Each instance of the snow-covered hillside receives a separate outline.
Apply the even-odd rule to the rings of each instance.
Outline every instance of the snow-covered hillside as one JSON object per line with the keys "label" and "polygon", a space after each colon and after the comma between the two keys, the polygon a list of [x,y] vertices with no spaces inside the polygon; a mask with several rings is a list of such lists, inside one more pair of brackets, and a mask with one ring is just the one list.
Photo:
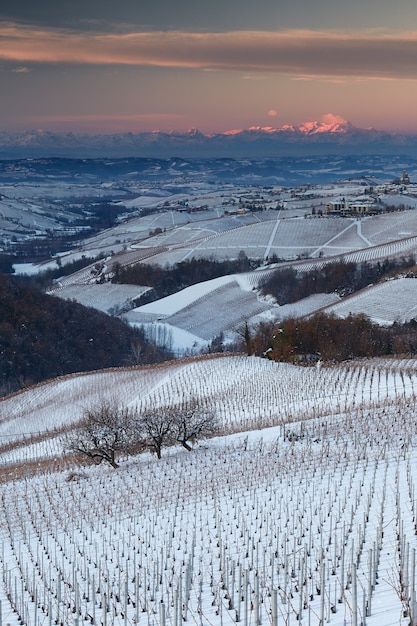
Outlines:
{"label": "snow-covered hillside", "polygon": [[[238,258],[242,251],[251,257],[265,259],[275,254],[281,258],[307,257],[285,263],[301,272],[307,271],[336,260],[361,263],[417,254],[417,212],[412,210],[370,217],[362,220],[328,218],[305,219],[301,217],[288,217],[287,211],[268,211],[258,214],[218,218],[213,211],[191,214],[190,224],[183,224],[184,213],[173,211],[131,220],[128,227],[124,224],[93,238],[85,245],[92,255],[113,245],[126,249],[104,259],[98,270],[91,266],[59,280],[49,292],[64,298],[73,298],[84,304],[108,311],[121,311],[129,300],[144,291],[144,287],[129,290],[122,286],[118,289],[108,281],[116,264],[122,267],[140,262],[167,265],[195,258],[209,258],[220,261],[230,258]],[[228,276],[194,285],[176,294],[130,311],[126,317],[131,324],[144,326],[152,339],[171,337],[169,346],[178,354],[206,349],[210,341],[222,334],[233,334],[245,323],[255,323],[261,319],[279,320],[289,316],[303,316],[333,304],[343,310],[344,303],[337,304],[339,297],[333,294],[316,296],[282,308],[272,301],[259,298],[256,290],[263,278],[271,273],[271,267],[267,265],[252,273]],[[361,308],[365,301],[361,298],[352,312],[364,312],[377,320],[403,319],[401,311],[402,297],[391,305],[388,287],[384,302],[387,314],[372,314],[372,305]],[[146,238],[145,232],[152,225],[161,232]],[[414,293],[410,291],[411,303],[406,309],[414,307]]]}
{"label": "snow-covered hillside", "polygon": [[324,309],[328,313],[333,313],[340,317],[345,317],[350,314],[356,314],[363,313],[377,323],[389,325],[395,322],[407,322],[417,317],[417,280],[414,278],[403,278],[384,282],[366,289]]}
{"label": "snow-covered hillside", "polygon": [[[4,442],[25,438],[21,448],[1,453],[2,479],[14,471],[14,479],[0,483],[1,549],[0,618],[3,624],[64,625],[87,623],[120,626],[140,623],[178,626],[184,622],[222,626],[232,624],[286,626],[306,625],[357,626],[407,626],[417,619],[415,599],[415,564],[417,440],[415,428],[417,361],[366,361],[334,367],[301,368],[252,358],[228,357],[184,361],[153,367],[96,373],[56,380],[0,401],[1,416],[0,433]],[[119,468],[84,466],[59,469],[58,434],[50,431],[77,422],[83,407],[105,396],[116,396],[129,404],[166,404],[191,394],[210,399],[227,430],[240,432],[202,442],[191,452],[174,448],[165,450],[160,462],[146,454],[122,459]],[[42,431],[55,449],[49,470],[45,462],[28,463],[29,436]]]}
{"label": "snow-covered hillside", "polygon": [[[0,626],[79,626],[83,623],[104,626],[181,626],[186,622],[199,626],[325,626],[416,626],[417,438],[416,426],[417,359],[379,359],[303,367],[251,357],[226,355],[183,359],[153,366],[124,368],[68,375],[0,399]],[[80,240],[79,246],[31,269],[57,269],[83,257],[96,260],[89,266],[57,280],[50,292],[114,314],[130,306],[149,287],[111,284],[115,271],[140,262],[170,265],[191,259],[236,260],[242,252],[263,262],[258,270],[203,282],[129,312],[125,318],[189,353],[208,348],[212,339],[260,320],[276,320],[326,310],[342,315],[363,312],[382,324],[411,319],[417,311],[416,278],[399,278],[367,289],[344,301],[334,294],[318,294],[282,308],[256,290],[271,271],[270,259],[303,272],[338,259],[369,262],[417,253],[417,211],[405,210],[370,216],[339,218],[325,214],[327,203],[344,197],[359,202],[366,192],[373,193],[376,206],[416,207],[415,190],[386,182],[403,169],[403,160],[393,159],[379,182],[368,173],[372,161],[351,162],[353,179],[314,187],[309,184],[319,168],[326,180],[337,180],[342,164],[340,157],[312,158],[304,162],[252,161],[125,160],[122,164],[98,158],[93,175],[86,166],[56,161],[1,165],[0,234],[10,246],[53,233],[82,236],[81,214],[88,216],[97,201],[113,202],[119,216],[115,226]],[[159,461],[148,453],[120,456],[118,469],[91,465],[69,451],[66,439],[90,407],[116,402],[139,416],[144,411],[184,405],[195,399],[204,404],[220,425],[218,436],[198,441],[190,452],[175,446],[164,448]],[[290,136],[307,135],[315,142],[330,130],[314,124],[300,128],[280,129]],[[270,136],[273,129],[252,128],[242,139]],[[286,176],[304,185],[292,190],[280,187]],[[340,125],[332,133],[340,138],[354,129]],[[187,139],[202,140],[197,132]]]}
{"label": "snow-covered hillside", "polygon": [[[59,454],[59,434],[79,422],[86,407],[97,405],[103,399],[115,399],[130,408],[162,407],[185,401],[191,397],[206,398],[225,431],[249,430],[347,411],[359,405],[372,407],[394,402],[399,398],[413,398],[417,390],[417,365],[415,360],[378,360],[350,362],[330,367],[300,367],[285,363],[278,363],[255,357],[215,355],[174,361],[156,366],[133,367],[70,375],[41,384],[0,400],[0,435],[3,446],[17,445],[19,449],[3,449],[0,462],[17,462],[23,449],[27,460]],[[32,439],[46,441],[45,452],[38,442],[32,450]]]}

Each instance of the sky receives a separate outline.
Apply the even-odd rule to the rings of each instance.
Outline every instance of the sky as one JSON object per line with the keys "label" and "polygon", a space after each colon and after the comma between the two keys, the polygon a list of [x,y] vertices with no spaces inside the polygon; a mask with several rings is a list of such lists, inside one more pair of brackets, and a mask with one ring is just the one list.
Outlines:
{"label": "sky", "polygon": [[249,0],[76,0],[67,3],[53,0],[1,0],[0,12],[0,131],[19,132],[36,128],[56,132],[100,133],[187,130],[194,127],[206,133],[261,126],[277,127],[322,119],[330,114],[348,120],[357,127],[417,134],[417,4],[415,0]]}

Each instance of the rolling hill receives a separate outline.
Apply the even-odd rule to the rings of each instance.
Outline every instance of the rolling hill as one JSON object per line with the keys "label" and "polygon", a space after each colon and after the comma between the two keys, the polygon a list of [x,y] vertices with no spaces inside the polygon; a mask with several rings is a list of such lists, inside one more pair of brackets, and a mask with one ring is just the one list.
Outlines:
{"label": "rolling hill", "polygon": [[[413,209],[368,217],[360,221],[352,219],[289,217],[285,211],[265,211],[260,214],[237,216],[233,218],[198,219],[187,225],[174,224],[155,235],[130,243],[129,248],[104,260],[98,276],[90,266],[62,279],[52,287],[50,293],[63,298],[71,297],[91,306],[104,306],[95,304],[95,290],[99,288],[101,301],[106,299],[121,310],[125,300],[113,300],[114,286],[107,281],[114,275],[114,266],[127,267],[139,262],[164,266],[192,259],[210,258],[220,262],[227,259],[236,259],[243,251],[252,258],[265,260],[273,255],[286,260],[277,265],[265,265],[250,273],[236,274],[194,285],[166,298],[134,308],[125,315],[125,319],[133,325],[144,327],[152,338],[170,336],[173,349],[178,353],[205,348],[222,333],[231,336],[246,322],[255,324],[262,320],[278,320],[291,316],[303,316],[326,307],[331,311],[343,311],[343,303],[332,309],[340,299],[337,294],[326,294],[281,307],[273,300],[259,296],[259,286],[275,267],[291,267],[300,272],[305,272],[335,261],[362,263],[376,263],[385,259],[415,256],[417,251],[417,213]],[[405,296],[397,298],[394,284],[384,287],[386,296],[380,305],[388,311],[372,316],[372,305],[361,309],[362,298],[351,312],[364,312],[377,320],[412,319],[417,302],[415,289],[409,288],[406,310],[403,306]],[[100,248],[100,240],[106,245],[121,231],[117,229],[94,238],[90,245],[96,253]],[[141,237],[143,231],[136,230],[142,219],[149,225],[149,217],[134,219],[129,233],[132,239]],[[164,213],[155,217],[154,224],[166,224],[168,215]]]}
{"label": "rolling hill", "polygon": [[[70,372],[0,398],[0,624],[36,626],[91,624],[105,626],[179,626],[186,621],[201,626],[261,625],[282,626],[408,626],[417,622],[416,583],[417,362],[415,358],[367,359],[303,366],[234,354],[194,356],[148,366],[110,367],[113,350],[142,360],[143,344],[131,346],[132,333],[118,320],[64,300],[75,299],[114,314],[148,290],[147,286],[112,284],[118,266],[128,268],[139,261],[169,266],[194,256],[236,260],[241,251],[261,261],[261,268],[202,282],[128,312],[129,321],[152,329],[191,351],[246,322],[305,315],[327,307],[342,317],[352,310],[365,312],[384,323],[414,315],[416,279],[403,276],[368,288],[349,298],[320,293],[284,306],[258,293],[262,281],[278,267],[296,269],[300,274],[339,260],[373,263],[417,253],[417,221],[413,195],[383,186],[378,192],[393,212],[358,219],[319,216],[329,198],[359,196],[376,182],[362,179],[291,191],[225,184],[216,190],[194,162],[192,184],[189,165],[176,158],[168,163],[169,180],[160,185],[160,164],[149,162],[155,185],[136,181],[131,162],[124,163],[133,176],[123,173],[126,189],[113,189],[132,210],[112,228],[81,241],[79,246],[40,266],[56,268],[83,257],[96,259],[88,266],[56,281],[50,291],[61,298],[48,297],[9,279],[1,279],[1,372],[17,364],[37,382],[48,364],[56,368],[50,375]],[[214,437],[198,439],[190,452],[179,445],[164,446],[160,460],[151,455],[149,446],[141,453],[119,453],[117,470],[103,463],[98,467],[69,449],[68,438],[78,433],[87,409],[114,402],[129,411],[129,428],[141,428],[137,415],[158,414],[163,428],[173,406],[186,407],[192,399],[215,416],[220,429]],[[82,163],[78,163],[82,185],[59,187],[60,194],[78,205],[83,188],[93,194],[97,181],[87,185]],[[330,129],[313,126],[285,130],[291,138],[302,132],[319,146]],[[33,192],[45,164],[29,163],[33,189],[14,188],[16,195]],[[245,140],[257,141],[272,130],[254,128]],[[103,169],[123,166],[102,160],[94,176],[101,177]],[[339,140],[355,129],[341,127],[333,133]],[[99,185],[104,194],[114,185],[107,178]],[[251,164],[240,162],[240,181],[247,167],[256,176]],[[97,349],[102,355],[102,364],[89,360]],[[186,141],[206,141],[195,131]],[[49,180],[41,186],[50,195],[54,183]],[[66,168],[70,164],[53,162],[47,167]]]}
{"label": "rolling hill", "polygon": [[[2,621],[12,624],[87,621],[94,624],[134,624],[148,619],[158,626],[195,620],[215,624],[251,623],[295,626],[301,621],[317,626],[324,621],[334,626],[365,621],[370,626],[404,626],[415,618],[415,493],[414,476],[417,465],[415,422],[417,375],[416,361],[382,360],[350,363],[335,367],[306,368],[245,357],[227,356],[179,361],[159,366],[98,372],[56,379],[0,401],[2,447],[0,452],[2,536],[0,607]],[[208,399],[221,420],[224,435],[199,443],[191,453],[176,447],[164,450],[161,461],[146,454],[121,458],[120,468],[80,464],[76,457],[63,457],[62,434],[77,423],[84,408],[105,395],[117,397],[130,405],[164,405],[191,395]]]}
{"label": "rolling hill", "polygon": [[134,352],[146,361],[150,356],[148,351],[152,352],[152,358],[158,360],[166,357],[166,353],[155,350],[155,346],[147,341],[142,333],[134,330],[121,320],[80,304],[45,294],[37,289],[21,285],[15,278],[0,273],[0,389],[3,394],[40,381],[68,373],[138,362]]}

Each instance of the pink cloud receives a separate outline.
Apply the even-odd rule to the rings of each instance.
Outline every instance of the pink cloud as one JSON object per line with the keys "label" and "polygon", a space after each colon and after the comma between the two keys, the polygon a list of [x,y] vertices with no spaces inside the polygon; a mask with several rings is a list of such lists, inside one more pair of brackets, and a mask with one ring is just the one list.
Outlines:
{"label": "pink cloud", "polygon": [[348,122],[344,118],[338,115],[335,115],[331,113],[330,113],[323,115],[321,121],[325,124],[331,125],[338,124],[345,124]]}
{"label": "pink cloud", "polygon": [[126,65],[190,68],[209,70],[233,70],[250,73],[272,72],[306,78],[314,76],[329,77],[408,78],[415,80],[415,60],[417,56],[417,32],[386,35],[371,33],[342,33],[311,31],[283,31],[279,32],[241,31],[223,33],[155,32],[114,33],[80,32],[33,28],[4,22],[0,26],[0,59],[22,64],[35,63],[119,64]]}
{"label": "pink cloud", "polygon": [[272,109],[268,111],[268,116],[275,117],[279,114],[278,113],[275,109]]}

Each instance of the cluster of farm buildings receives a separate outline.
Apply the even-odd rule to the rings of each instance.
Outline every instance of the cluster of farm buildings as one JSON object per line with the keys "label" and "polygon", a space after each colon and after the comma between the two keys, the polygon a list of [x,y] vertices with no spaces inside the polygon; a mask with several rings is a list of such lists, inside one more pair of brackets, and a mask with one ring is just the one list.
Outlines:
{"label": "cluster of farm buildings", "polygon": [[[329,195],[325,187],[318,185],[309,185],[291,189],[266,187],[261,190],[257,187],[243,190],[235,189],[232,195],[226,194],[221,203],[225,216],[237,216],[252,212],[262,211],[266,209],[308,208],[309,204],[313,215],[323,216],[362,217],[385,212],[390,209],[397,210],[404,208],[417,208],[417,184],[411,183],[408,173],[404,170],[401,177],[395,179],[392,183],[376,184],[370,180],[356,181],[352,183],[352,187],[362,187],[360,193],[355,195],[337,196],[334,189]],[[187,198],[173,205],[166,201],[164,207],[185,213],[198,213],[212,209],[214,204],[190,205]],[[327,201],[323,199],[327,196],[331,196]],[[388,200],[392,197],[392,203]]]}
{"label": "cluster of farm buildings", "polygon": [[327,203],[325,207],[327,215],[352,216],[360,216],[377,214],[386,210],[386,207],[379,202],[378,194],[381,190],[385,194],[411,194],[415,195],[417,192],[417,186],[411,184],[409,176],[407,172],[403,170],[402,178],[395,181],[390,185],[384,185],[382,190],[376,188],[373,193],[369,195],[363,195],[360,199],[349,200],[344,197]]}

